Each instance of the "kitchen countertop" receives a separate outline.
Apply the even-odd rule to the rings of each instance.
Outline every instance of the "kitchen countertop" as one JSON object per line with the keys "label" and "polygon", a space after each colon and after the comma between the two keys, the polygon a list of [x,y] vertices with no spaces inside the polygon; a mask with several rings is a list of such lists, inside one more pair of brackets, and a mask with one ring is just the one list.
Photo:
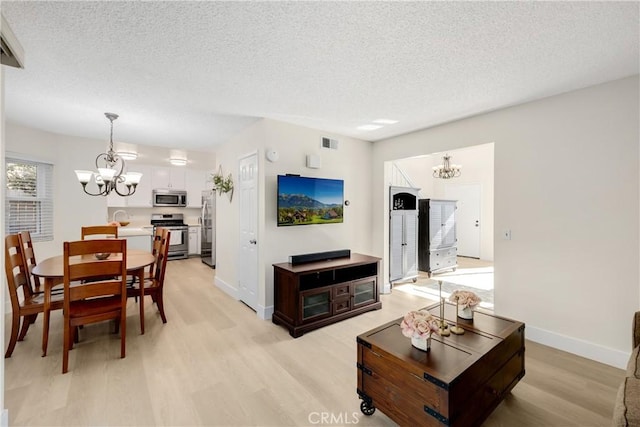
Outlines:
{"label": "kitchen countertop", "polygon": [[118,237],[144,236],[152,236],[153,233],[151,228],[133,227],[126,226],[128,227],[119,227],[118,232]]}

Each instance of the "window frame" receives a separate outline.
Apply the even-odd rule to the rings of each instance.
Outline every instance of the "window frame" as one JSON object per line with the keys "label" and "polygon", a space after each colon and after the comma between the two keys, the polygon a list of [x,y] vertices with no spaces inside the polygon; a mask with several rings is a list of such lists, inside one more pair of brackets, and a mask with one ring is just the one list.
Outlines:
{"label": "window frame", "polygon": [[[5,172],[4,176],[5,184],[4,192],[5,210],[5,234],[11,234],[25,230],[30,231],[33,242],[54,241],[54,221],[53,188],[54,164],[44,161],[25,158],[21,156],[7,153],[4,159]],[[8,164],[15,164],[32,165],[36,167],[35,196],[23,195],[16,196],[12,194],[8,177]],[[17,210],[12,208],[19,206],[21,202],[29,204],[34,203],[35,209],[32,220],[28,215],[23,218]],[[32,221],[34,227],[25,227],[19,221]]]}

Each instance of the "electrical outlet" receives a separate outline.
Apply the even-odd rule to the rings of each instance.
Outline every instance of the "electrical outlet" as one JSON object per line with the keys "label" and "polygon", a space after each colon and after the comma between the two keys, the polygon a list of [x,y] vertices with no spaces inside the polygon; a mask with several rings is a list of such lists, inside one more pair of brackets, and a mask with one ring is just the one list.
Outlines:
{"label": "electrical outlet", "polygon": [[511,235],[511,230],[509,229],[503,231],[503,240],[511,240],[512,236]]}

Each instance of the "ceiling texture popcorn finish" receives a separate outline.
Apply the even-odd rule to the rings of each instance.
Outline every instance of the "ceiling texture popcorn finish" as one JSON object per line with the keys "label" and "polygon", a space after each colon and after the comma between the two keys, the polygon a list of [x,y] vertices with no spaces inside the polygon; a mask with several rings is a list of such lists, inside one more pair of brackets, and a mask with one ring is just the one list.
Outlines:
{"label": "ceiling texture popcorn finish", "polygon": [[[117,111],[122,115],[117,138],[126,143],[209,151],[263,116],[337,134],[375,141],[473,115],[632,75],[639,73],[639,4],[635,2],[155,2],[17,2],[2,0],[2,12],[25,51],[25,69],[5,68],[5,117],[11,121],[52,132],[104,140],[103,111]],[[398,121],[367,132],[356,129],[384,116]]]}

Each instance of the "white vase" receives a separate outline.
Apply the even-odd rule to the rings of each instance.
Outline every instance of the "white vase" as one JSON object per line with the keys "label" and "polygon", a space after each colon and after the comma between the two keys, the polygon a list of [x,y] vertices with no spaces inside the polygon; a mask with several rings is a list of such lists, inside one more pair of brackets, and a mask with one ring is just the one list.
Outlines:
{"label": "white vase", "polygon": [[421,338],[411,337],[411,342],[412,346],[424,351],[428,351],[430,350],[431,342],[431,337],[425,338]]}
{"label": "white vase", "polygon": [[473,319],[473,312],[472,308],[468,307],[466,307],[458,306],[458,309],[457,316],[464,319],[471,320]]}

